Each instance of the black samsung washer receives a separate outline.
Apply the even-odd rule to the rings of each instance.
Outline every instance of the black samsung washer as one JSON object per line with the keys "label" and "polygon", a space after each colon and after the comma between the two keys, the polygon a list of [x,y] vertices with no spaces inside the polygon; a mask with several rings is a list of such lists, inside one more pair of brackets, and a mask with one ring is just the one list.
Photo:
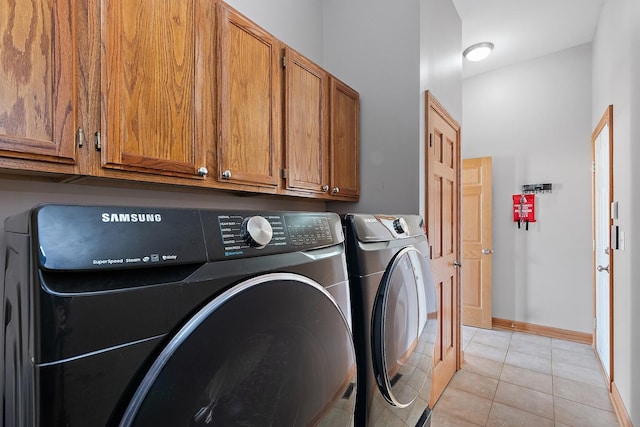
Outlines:
{"label": "black samsung washer", "polygon": [[4,221],[7,244],[5,280],[3,289],[4,347],[2,363],[5,426],[196,426],[237,425],[275,426],[319,424],[345,426],[353,424],[356,389],[356,362],[351,330],[350,301],[342,229],[338,215],[327,213],[220,211],[210,210],[89,206],[44,205]]}
{"label": "black samsung washer", "polygon": [[430,426],[431,412],[429,406],[434,348],[437,330],[437,304],[435,287],[430,267],[429,248],[421,217],[416,215],[389,216],[383,215],[349,214],[344,217],[347,240],[347,257],[351,287],[351,299],[353,310],[354,340],[356,345],[359,386],[356,407],[356,426]]}

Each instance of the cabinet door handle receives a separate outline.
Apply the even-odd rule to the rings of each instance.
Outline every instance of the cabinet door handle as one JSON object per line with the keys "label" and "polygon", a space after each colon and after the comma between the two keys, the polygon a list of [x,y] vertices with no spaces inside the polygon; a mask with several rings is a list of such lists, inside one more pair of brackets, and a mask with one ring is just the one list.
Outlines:
{"label": "cabinet door handle", "polygon": [[340,190],[339,187],[335,187],[332,189],[332,193],[334,194],[338,194]]}
{"label": "cabinet door handle", "polygon": [[329,186],[327,185],[323,185],[325,186],[321,186],[323,187],[321,188],[323,192],[328,192],[329,190]]}
{"label": "cabinet door handle", "polygon": [[204,166],[203,166],[199,168],[197,172],[199,176],[204,177],[206,177],[208,173],[208,169]]}
{"label": "cabinet door handle", "polygon": [[77,146],[79,147],[83,147],[85,138],[84,131],[82,127],[79,127],[77,131],[76,138]]}
{"label": "cabinet door handle", "polygon": [[94,143],[96,151],[101,151],[101,135],[100,131],[96,131],[94,135],[95,139],[95,143]]}
{"label": "cabinet door handle", "polygon": [[226,179],[230,179],[232,175],[230,170],[226,170],[222,172],[222,178]]}

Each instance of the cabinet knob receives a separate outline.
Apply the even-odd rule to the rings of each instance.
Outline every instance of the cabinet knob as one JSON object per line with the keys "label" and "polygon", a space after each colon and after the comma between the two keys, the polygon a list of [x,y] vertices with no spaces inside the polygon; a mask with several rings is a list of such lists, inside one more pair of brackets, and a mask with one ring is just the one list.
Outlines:
{"label": "cabinet knob", "polygon": [[332,189],[332,193],[334,194],[338,194],[340,190],[339,187],[335,187]]}
{"label": "cabinet knob", "polygon": [[232,175],[230,170],[226,170],[222,172],[222,178],[226,179],[230,179]]}
{"label": "cabinet knob", "polygon": [[328,192],[329,190],[329,186],[327,185],[323,185],[325,186],[321,186],[323,187],[321,188],[323,192]]}
{"label": "cabinet knob", "polygon": [[203,166],[199,168],[197,172],[199,176],[204,177],[206,177],[208,174],[208,169],[205,167]]}

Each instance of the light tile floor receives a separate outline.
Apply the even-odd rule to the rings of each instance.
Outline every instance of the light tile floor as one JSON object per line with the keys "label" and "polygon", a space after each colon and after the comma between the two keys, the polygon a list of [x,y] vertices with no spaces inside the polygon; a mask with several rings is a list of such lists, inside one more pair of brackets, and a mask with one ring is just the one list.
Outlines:
{"label": "light tile floor", "polygon": [[478,329],[464,326],[463,331],[463,347],[465,354],[465,364],[454,376],[437,403],[433,411],[432,427],[497,426],[512,427],[561,427],[565,426],[586,427],[606,427],[619,425],[613,409],[599,363],[591,346],[574,342],[510,331]]}

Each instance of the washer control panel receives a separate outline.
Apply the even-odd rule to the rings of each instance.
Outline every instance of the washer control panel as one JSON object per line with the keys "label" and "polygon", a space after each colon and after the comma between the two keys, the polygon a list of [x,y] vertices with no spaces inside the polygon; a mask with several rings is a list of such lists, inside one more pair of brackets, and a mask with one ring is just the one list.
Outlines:
{"label": "washer control panel", "polygon": [[214,219],[203,214],[203,223],[207,237],[207,244],[210,255],[215,259],[226,259],[234,257],[254,256],[319,248],[342,242],[343,238],[338,215],[329,213],[283,212],[260,213],[239,211],[227,214],[217,214]]}
{"label": "washer control panel", "polygon": [[290,244],[294,246],[312,246],[332,244],[333,238],[327,217],[315,217],[311,216],[305,217],[291,216],[286,219],[286,227],[289,237]]}
{"label": "washer control panel", "polygon": [[252,216],[246,216],[239,214],[232,214],[230,215],[218,215],[217,219],[225,254],[230,255],[239,255],[244,254],[244,251],[250,248],[261,249],[268,245],[275,246],[286,245],[286,239],[282,217],[278,215]]}
{"label": "washer control panel", "polygon": [[24,234],[33,232],[38,252],[38,266],[44,270],[57,271],[79,271],[108,270],[201,264],[210,261],[259,256],[317,249],[342,243],[344,239],[340,218],[337,214],[324,212],[249,211],[115,206],[86,206],[45,204],[7,219],[4,230]]}

